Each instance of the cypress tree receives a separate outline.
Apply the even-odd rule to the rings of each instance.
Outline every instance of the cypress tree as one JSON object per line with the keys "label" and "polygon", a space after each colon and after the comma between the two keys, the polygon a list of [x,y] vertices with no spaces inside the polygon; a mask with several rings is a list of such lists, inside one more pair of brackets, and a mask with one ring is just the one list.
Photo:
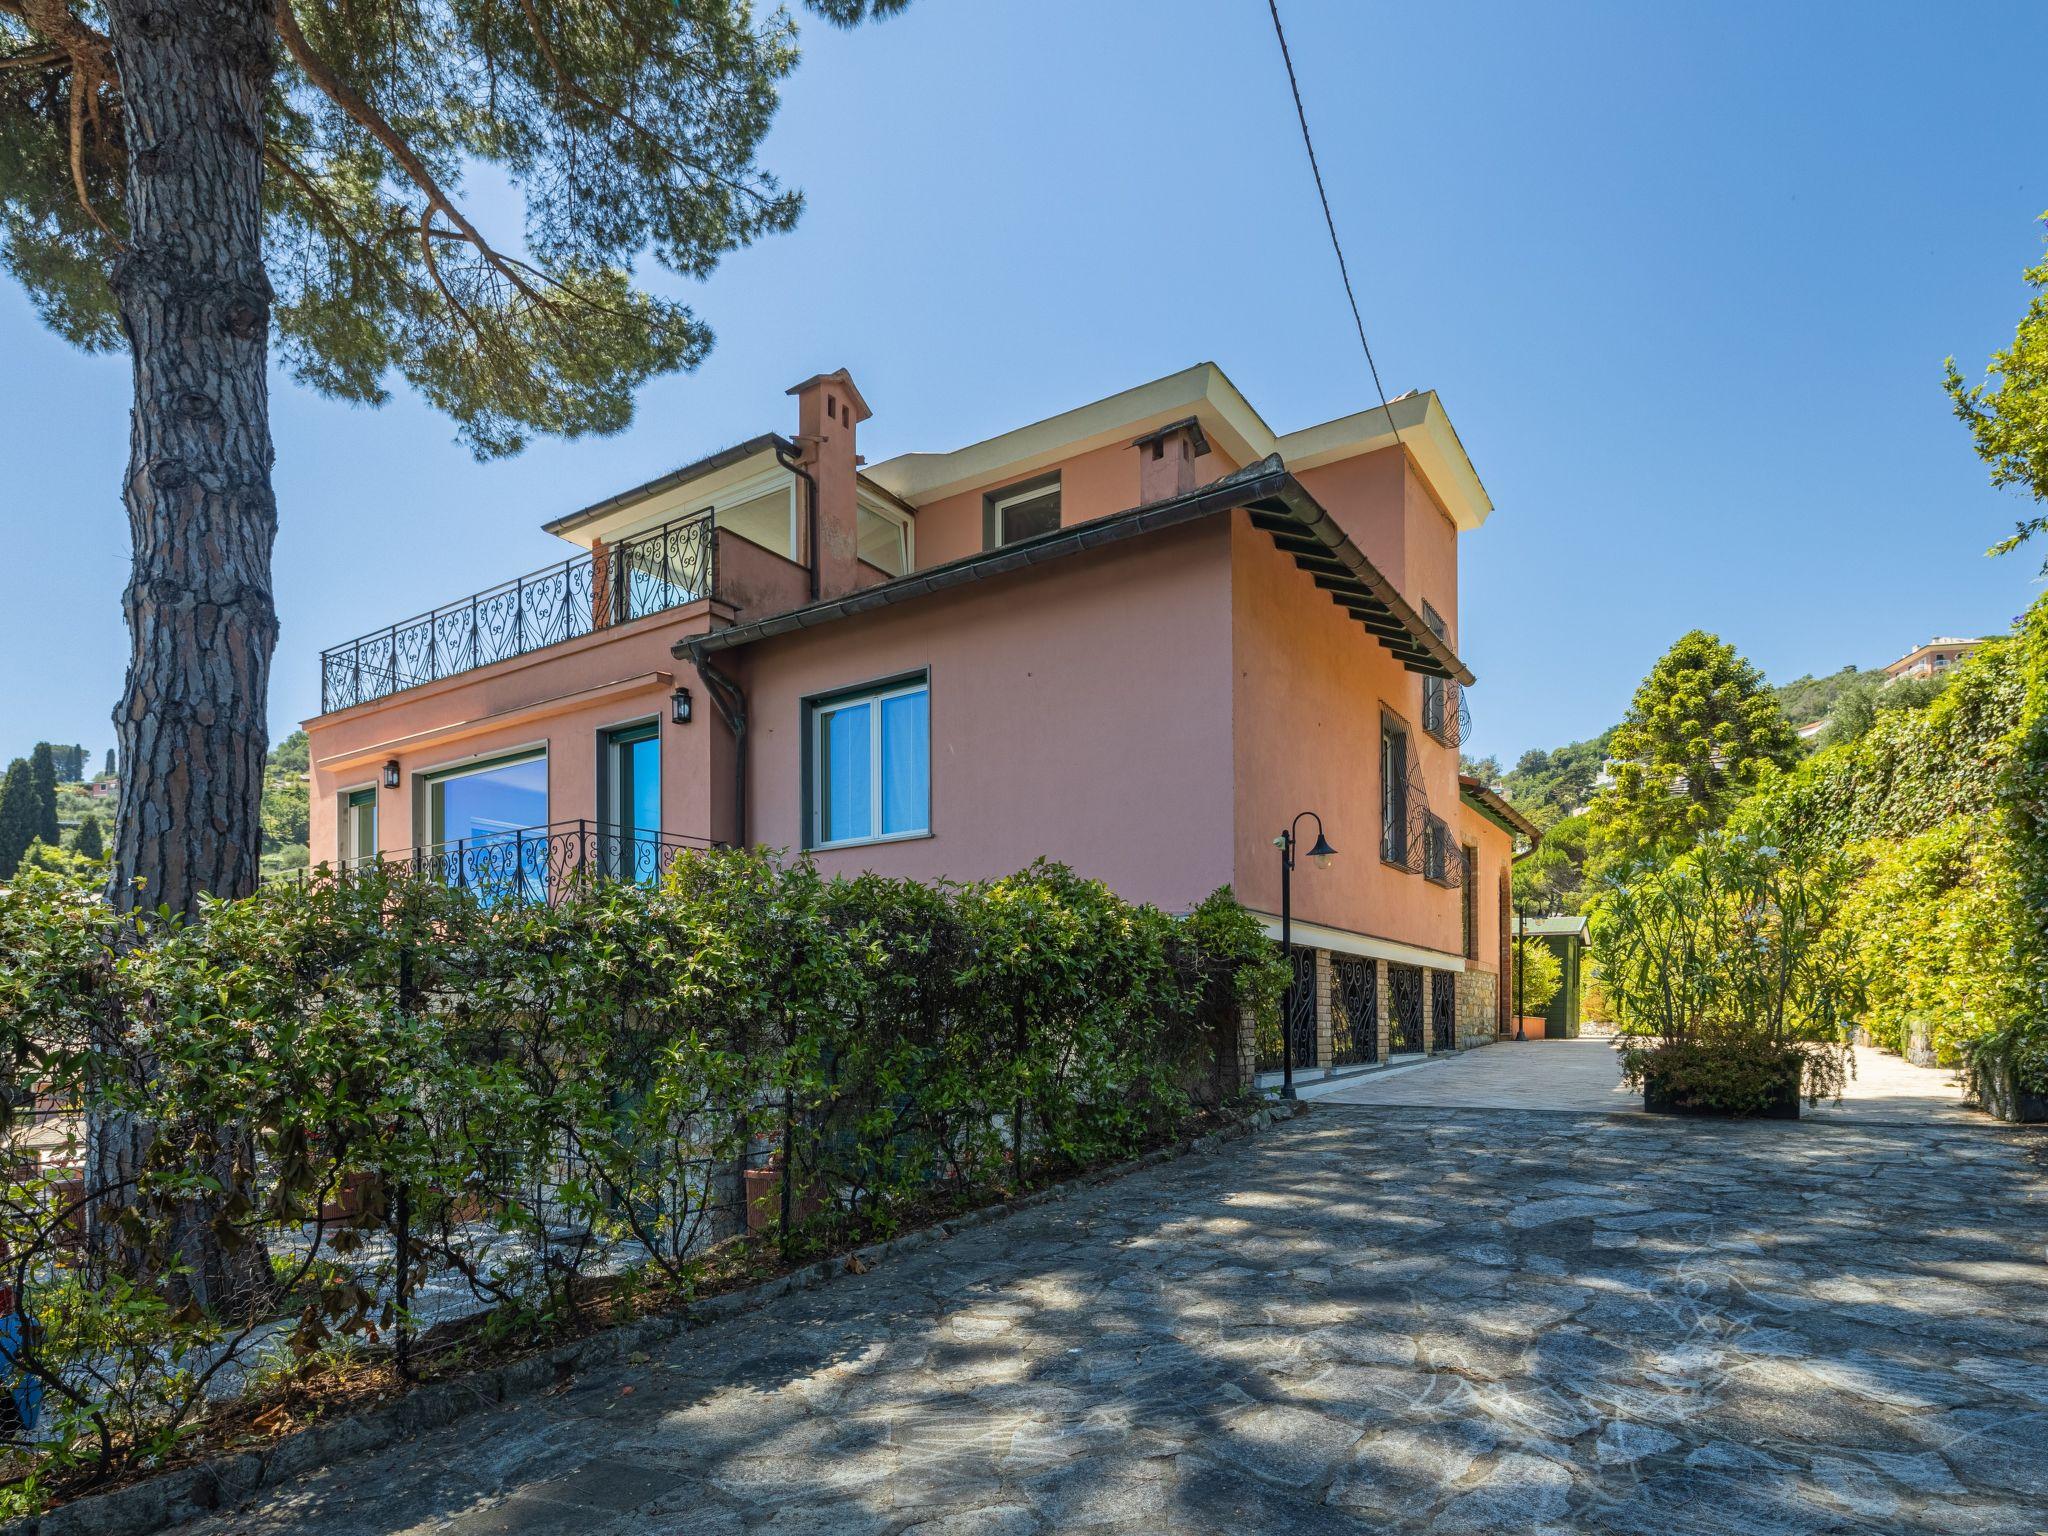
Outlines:
{"label": "cypress tree", "polygon": [[115,747],[109,747],[106,752],[104,762],[103,775],[111,777],[117,774],[117,764],[116,751]]}
{"label": "cypress tree", "polygon": [[58,820],[56,796],[57,774],[54,748],[49,742],[40,742],[34,747],[30,760],[31,787],[34,805],[32,827],[34,837],[53,847],[61,843],[61,828]]}
{"label": "cypress tree", "polygon": [[88,814],[82,821],[74,835],[73,850],[82,856],[96,860],[104,857],[103,837],[97,816]]}
{"label": "cypress tree", "polygon": [[25,852],[34,838],[34,806],[29,764],[26,760],[17,758],[10,764],[0,790],[0,879],[9,878],[15,873]]}

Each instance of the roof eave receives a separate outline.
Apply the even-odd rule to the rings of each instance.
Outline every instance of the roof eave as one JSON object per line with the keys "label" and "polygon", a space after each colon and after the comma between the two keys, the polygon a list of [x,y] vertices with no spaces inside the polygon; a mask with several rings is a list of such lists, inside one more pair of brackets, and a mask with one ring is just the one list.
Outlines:
{"label": "roof eave", "polygon": [[671,653],[690,660],[997,576],[1239,507],[1324,590],[1410,670],[1471,684],[1474,676],[1443,640],[1438,638],[1275,455],[1185,494],[1058,530],[998,550],[982,552],[843,596],[678,641]]}
{"label": "roof eave", "polygon": [[775,448],[793,453],[793,445],[778,433],[765,433],[740,442],[644,483],[543,524],[543,531],[563,536],[696,479],[703,478]]}

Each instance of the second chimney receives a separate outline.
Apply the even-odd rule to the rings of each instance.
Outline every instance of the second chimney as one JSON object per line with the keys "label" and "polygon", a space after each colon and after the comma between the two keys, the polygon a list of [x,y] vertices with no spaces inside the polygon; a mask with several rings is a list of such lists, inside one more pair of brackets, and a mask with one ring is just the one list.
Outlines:
{"label": "second chimney", "polygon": [[872,415],[845,369],[810,377],[787,392],[797,397],[799,409],[797,445],[800,461],[815,481],[813,504],[806,509],[804,559],[813,566],[818,597],[828,600],[845,595],[859,587],[855,426]]}
{"label": "second chimney", "polygon": [[1206,437],[1197,419],[1189,417],[1161,427],[1134,440],[1132,444],[1140,456],[1139,504],[1143,505],[1184,494],[1195,489],[1197,482],[1195,459],[1210,452]]}

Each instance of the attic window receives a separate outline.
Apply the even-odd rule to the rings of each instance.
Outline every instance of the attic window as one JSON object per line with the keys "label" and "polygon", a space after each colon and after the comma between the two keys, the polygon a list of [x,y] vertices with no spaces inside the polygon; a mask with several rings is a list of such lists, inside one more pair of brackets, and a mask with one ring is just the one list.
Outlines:
{"label": "attic window", "polygon": [[837,412],[836,397],[832,396],[828,394],[826,397],[828,417],[837,420]]}
{"label": "attic window", "polygon": [[1058,476],[1012,487],[989,494],[984,501],[984,546],[990,549],[1002,547],[1057,530],[1061,525],[1061,492]]}

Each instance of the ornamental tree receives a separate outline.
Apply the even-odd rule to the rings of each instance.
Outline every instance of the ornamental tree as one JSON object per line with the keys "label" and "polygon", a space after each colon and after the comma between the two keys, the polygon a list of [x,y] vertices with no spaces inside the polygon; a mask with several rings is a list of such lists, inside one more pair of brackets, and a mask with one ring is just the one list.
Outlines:
{"label": "ornamental tree", "polygon": [[[2037,504],[2048,503],[2048,259],[2024,272],[2025,281],[2036,291],[2016,329],[2012,347],[1992,354],[1987,371],[1992,383],[1968,386],[1952,357],[1947,360],[1945,384],[1957,416],[1971,430],[1978,455],[1990,468],[1993,485],[2014,487]],[[1994,547],[1993,553],[2007,553],[2048,527],[2048,514],[2038,513],[2017,522],[2014,534]]]}
{"label": "ornamental tree", "polygon": [[[122,486],[134,547],[124,604],[132,645],[124,694],[115,715],[122,774],[112,875],[115,900],[196,912],[200,893],[246,894],[258,880],[268,670],[277,630],[270,571],[275,522],[266,368],[273,350],[290,375],[329,396],[375,405],[402,378],[450,415],[479,458],[518,451],[530,433],[613,433],[627,425],[638,384],[703,359],[713,335],[688,306],[635,280],[642,257],[686,278],[703,278],[725,253],[796,223],[802,199],[756,162],[783,81],[797,62],[795,23],[781,8],[761,17],[736,0],[0,0],[0,257],[52,329],[87,350],[127,349],[134,363],[130,461]],[[492,229],[464,196],[465,174],[482,165],[512,184],[524,205],[520,228]],[[843,27],[901,9],[907,0],[805,0],[810,10]]]}
{"label": "ornamental tree", "polygon": [[1614,783],[1595,796],[1590,809],[1592,858],[1602,871],[1638,860],[1667,860],[1722,824],[1735,803],[1755,786],[1767,766],[1788,767],[1800,757],[1797,737],[1761,672],[1716,636],[1696,629],[1681,637],[1657,663],[1636,691],[1629,710],[1610,743]]}

